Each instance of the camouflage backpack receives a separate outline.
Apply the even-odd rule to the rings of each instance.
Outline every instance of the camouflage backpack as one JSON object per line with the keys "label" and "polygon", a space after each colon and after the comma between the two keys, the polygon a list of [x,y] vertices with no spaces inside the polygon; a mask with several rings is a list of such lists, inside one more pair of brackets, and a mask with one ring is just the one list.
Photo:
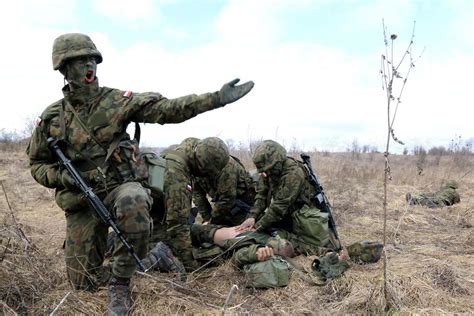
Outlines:
{"label": "camouflage backpack", "polygon": [[246,287],[253,288],[267,288],[284,287],[288,285],[291,274],[290,264],[281,257],[279,256],[275,256],[268,260],[247,265],[243,268],[246,279]]}

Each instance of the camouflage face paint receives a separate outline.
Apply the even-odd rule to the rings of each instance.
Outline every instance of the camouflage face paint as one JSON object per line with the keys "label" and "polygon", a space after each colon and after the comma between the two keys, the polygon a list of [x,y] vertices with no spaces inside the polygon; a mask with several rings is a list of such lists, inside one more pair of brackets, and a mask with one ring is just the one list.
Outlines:
{"label": "camouflage face paint", "polygon": [[75,58],[68,61],[65,66],[66,70],[65,76],[67,81],[71,84],[76,88],[82,87],[89,84],[94,82],[96,80],[97,62],[95,56],[85,56],[83,57]]}

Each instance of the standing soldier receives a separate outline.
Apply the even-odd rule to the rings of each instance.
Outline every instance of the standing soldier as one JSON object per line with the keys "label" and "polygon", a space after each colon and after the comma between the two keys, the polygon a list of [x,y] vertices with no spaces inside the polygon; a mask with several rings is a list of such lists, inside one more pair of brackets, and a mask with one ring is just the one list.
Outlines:
{"label": "standing soldier", "polygon": [[[237,86],[238,78],[226,84],[217,92],[198,95],[193,94],[175,99],[167,99],[158,93],[135,93],[99,86],[96,75],[97,65],[102,62],[102,56],[90,38],[85,34],[71,33],[59,36],[54,42],[52,56],[54,70],[59,70],[68,84],[63,88],[64,98],[50,105],[42,114],[33,133],[27,151],[30,160],[31,172],[36,181],[44,186],[56,189],[55,197],[58,205],[65,211],[67,224],[65,248],[65,257],[68,278],[75,289],[94,290],[101,283],[102,269],[108,227],[98,219],[81,194],[67,170],[63,168],[48,147],[47,138],[56,138],[67,156],[86,179],[114,216],[118,226],[126,235],[130,244],[134,247],[139,257],[144,257],[150,230],[150,218],[148,213],[152,202],[149,191],[138,182],[135,176],[135,157],[137,145],[125,131],[129,122],[164,123],[180,123],[201,113],[221,107],[242,97],[252,89],[253,81]],[[108,312],[113,315],[124,315],[130,311],[131,303],[129,284],[136,267],[134,259],[120,242],[116,241],[110,278]]]}
{"label": "standing soldier", "polygon": [[455,180],[448,180],[436,193],[418,193],[413,195],[409,193],[406,194],[406,198],[407,202],[411,205],[424,205],[430,208],[437,208],[441,207],[450,206],[460,202],[460,195],[456,190],[459,186]]}
{"label": "standing soldier", "polygon": [[[204,222],[208,222],[214,224],[228,226],[236,226],[244,221],[253,203],[255,192],[250,175],[240,161],[236,157],[230,156],[229,162],[216,177],[197,177],[194,182],[193,191],[193,199],[203,218]],[[212,206],[207,197],[208,194],[211,198]]]}
{"label": "standing soldier", "polygon": [[340,244],[328,227],[328,214],[320,211],[317,207],[317,202],[315,198],[315,189],[309,181],[307,171],[302,163],[295,160],[287,155],[285,148],[273,140],[266,140],[258,145],[253,156],[253,161],[260,175],[255,201],[248,218],[240,226],[241,231],[254,227],[259,231],[266,231],[271,234],[276,234],[290,241],[294,245],[296,253],[320,255],[330,251],[336,251],[340,250]]}

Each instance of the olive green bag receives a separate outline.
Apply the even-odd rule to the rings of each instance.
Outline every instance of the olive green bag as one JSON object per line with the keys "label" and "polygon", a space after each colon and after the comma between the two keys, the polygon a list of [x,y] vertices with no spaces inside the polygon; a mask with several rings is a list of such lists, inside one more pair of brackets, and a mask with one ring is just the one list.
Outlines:
{"label": "olive green bag", "polygon": [[320,211],[320,210],[313,206],[304,205],[301,209],[296,211],[292,214],[293,224],[293,232],[307,243],[317,247],[325,247],[331,242],[330,237],[330,233],[328,223],[328,214]]}
{"label": "olive green bag", "polygon": [[289,263],[279,256],[275,256],[268,260],[244,266],[244,273],[247,280],[246,287],[253,288],[267,288],[284,287],[288,285],[291,273],[290,267]]}
{"label": "olive green bag", "polygon": [[142,184],[147,188],[151,190],[151,194],[153,198],[163,198],[164,179],[164,175],[166,166],[166,160],[154,152],[152,151],[140,151],[137,157],[138,163],[137,171],[139,179],[142,179]]}

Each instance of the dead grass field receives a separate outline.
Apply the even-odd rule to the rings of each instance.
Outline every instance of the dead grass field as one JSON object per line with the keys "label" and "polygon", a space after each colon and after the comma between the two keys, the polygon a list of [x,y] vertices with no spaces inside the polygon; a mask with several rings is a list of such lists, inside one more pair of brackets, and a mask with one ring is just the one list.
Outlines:
{"label": "dead grass field", "polygon": [[[420,176],[417,167],[418,156],[391,156],[392,179],[389,184],[387,255],[391,314],[443,314],[447,313],[474,314],[474,235],[473,231],[474,195],[474,156],[427,156]],[[98,315],[106,313],[106,288],[94,293],[71,291],[66,279],[62,246],[65,233],[65,221],[63,213],[55,204],[52,191],[42,187],[32,179],[23,150],[12,153],[0,151],[0,178],[5,189],[0,194],[0,295],[1,315],[26,314],[50,314],[54,309],[56,315],[82,314]],[[190,275],[186,283],[179,283],[164,273],[136,277],[133,283],[134,315],[168,314],[219,314],[233,283],[238,286],[226,307],[226,313],[253,314],[383,314],[383,283],[382,262],[370,265],[352,265],[343,277],[319,287],[310,284],[295,272],[288,288],[265,290],[245,289],[241,275],[229,264]],[[312,153],[313,165],[333,206],[339,233],[344,244],[362,240],[382,240],[383,154],[369,153],[354,157],[350,154],[332,154]],[[418,206],[407,206],[404,196],[406,192],[433,191],[446,179],[457,179],[460,183],[461,203],[444,209],[430,209]],[[248,164],[248,154],[235,153]],[[298,261],[309,266],[309,259],[299,256]],[[62,304],[55,309],[64,297]]]}

